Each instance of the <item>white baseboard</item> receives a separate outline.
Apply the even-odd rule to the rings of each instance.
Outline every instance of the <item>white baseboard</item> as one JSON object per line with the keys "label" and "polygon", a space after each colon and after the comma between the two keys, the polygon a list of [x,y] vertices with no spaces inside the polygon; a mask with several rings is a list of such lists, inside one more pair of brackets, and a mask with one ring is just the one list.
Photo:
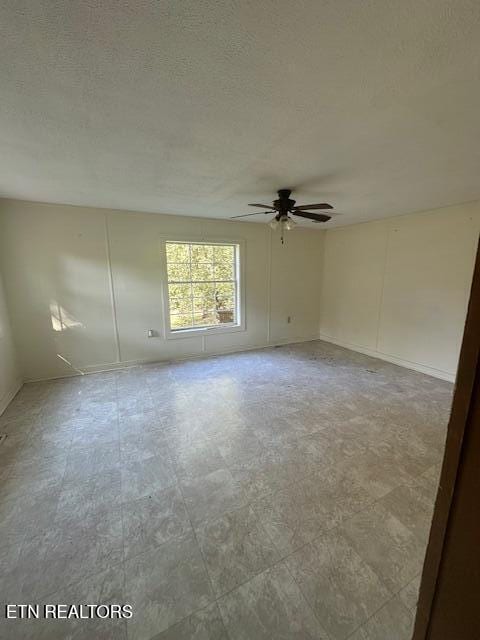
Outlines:
{"label": "white baseboard", "polygon": [[14,384],[0,399],[0,417],[22,387],[24,383],[18,378],[14,383]]}
{"label": "white baseboard", "polygon": [[382,360],[401,366],[408,369],[413,370],[444,380],[451,382],[455,382],[456,374],[417,363],[406,360],[372,349],[371,349],[345,341],[339,340],[330,336],[320,333],[320,339],[327,342]]}
{"label": "white baseboard", "polygon": [[102,364],[85,367],[82,370],[78,369],[71,373],[53,376],[42,377],[31,379],[27,378],[24,382],[29,383],[59,379],[112,371],[138,366],[150,364],[165,364],[194,360],[204,359],[217,356],[244,352],[261,349],[313,341],[319,339],[318,334],[306,337],[286,338],[277,340],[266,344],[251,345],[239,347],[239,346],[191,355],[174,358],[161,359],[155,358],[149,358]]}

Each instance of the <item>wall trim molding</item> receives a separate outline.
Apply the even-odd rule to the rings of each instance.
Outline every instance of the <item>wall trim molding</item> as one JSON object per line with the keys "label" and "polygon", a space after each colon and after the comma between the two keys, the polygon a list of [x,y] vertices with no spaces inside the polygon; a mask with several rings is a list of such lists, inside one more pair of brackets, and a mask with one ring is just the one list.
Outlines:
{"label": "wall trim molding", "polygon": [[25,383],[31,383],[75,377],[130,368],[138,366],[154,364],[161,364],[166,365],[179,362],[198,360],[219,356],[283,346],[319,340],[318,334],[306,337],[300,337],[279,339],[274,342],[246,346],[229,348],[174,358],[158,359],[160,358],[149,358],[119,362],[108,363],[89,366],[67,374],[48,377],[43,377],[32,379],[25,379]]}
{"label": "wall trim molding", "polygon": [[114,337],[117,356],[117,362],[121,362],[121,347],[119,330],[118,325],[116,299],[113,272],[112,268],[111,251],[110,238],[108,222],[108,214],[105,210],[104,215],[105,253],[108,277],[111,307],[112,320]]}
{"label": "wall trim molding", "polygon": [[388,362],[402,367],[408,369],[420,372],[430,376],[454,383],[456,376],[454,373],[449,372],[406,360],[377,350],[334,338],[320,332],[320,339],[327,342]]}
{"label": "wall trim molding", "polygon": [[4,412],[8,406],[23,386],[24,382],[21,379],[17,378],[13,386],[5,393],[3,395],[0,399],[0,417]]}

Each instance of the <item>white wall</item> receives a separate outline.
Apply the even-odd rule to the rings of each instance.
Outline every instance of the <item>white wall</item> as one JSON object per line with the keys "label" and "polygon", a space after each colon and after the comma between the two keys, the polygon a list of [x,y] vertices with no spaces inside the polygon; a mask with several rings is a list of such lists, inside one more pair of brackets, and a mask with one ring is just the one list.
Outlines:
{"label": "white wall", "polygon": [[454,380],[462,337],[480,225],[480,203],[476,202],[330,230],[325,235],[323,274],[321,298],[321,337],[332,342],[450,380]]}
{"label": "white wall", "polygon": [[[318,337],[320,324],[321,338],[451,380],[456,370],[480,222],[480,202],[323,231],[297,229],[287,235],[284,247],[267,225],[2,200],[0,204],[0,258],[21,375],[27,380],[69,375],[78,371],[92,371],[139,362],[197,356]],[[246,240],[246,331],[169,340],[145,337],[150,327],[163,336],[162,283],[159,244],[160,235],[171,235]],[[2,336],[0,397],[19,384],[4,303],[0,298]]]}
{"label": "white wall", "polygon": [[[319,315],[319,291],[323,233],[315,230],[296,229],[288,234],[285,246],[280,245],[279,234],[272,232],[267,225],[107,210],[3,200],[0,207],[3,228],[0,250],[21,370],[27,380],[69,375],[78,371],[91,371],[127,363],[188,357],[318,337]],[[145,337],[150,327],[163,336],[162,279],[159,244],[160,235],[170,235],[245,240],[246,316],[246,331],[169,340]]]}
{"label": "white wall", "polygon": [[22,384],[17,364],[16,354],[14,345],[9,316],[7,309],[2,276],[0,272],[0,415],[1,415]]}

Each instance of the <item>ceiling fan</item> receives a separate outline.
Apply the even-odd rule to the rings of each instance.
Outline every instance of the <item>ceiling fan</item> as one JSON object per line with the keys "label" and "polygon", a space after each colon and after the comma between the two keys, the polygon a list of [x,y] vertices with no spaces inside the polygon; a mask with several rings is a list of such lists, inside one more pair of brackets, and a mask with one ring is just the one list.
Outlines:
{"label": "ceiling fan", "polygon": [[281,240],[283,245],[283,231],[293,229],[296,223],[290,216],[290,214],[311,220],[318,223],[330,220],[332,216],[321,213],[314,213],[308,210],[329,210],[333,209],[332,205],[325,203],[295,206],[297,201],[290,199],[291,189],[282,189],[278,191],[278,199],[274,200],[271,205],[267,205],[255,203],[248,206],[258,207],[264,209],[268,209],[268,211],[233,216],[232,219],[246,217],[254,215],[276,213],[275,217],[269,223],[274,230],[280,225],[282,232]]}

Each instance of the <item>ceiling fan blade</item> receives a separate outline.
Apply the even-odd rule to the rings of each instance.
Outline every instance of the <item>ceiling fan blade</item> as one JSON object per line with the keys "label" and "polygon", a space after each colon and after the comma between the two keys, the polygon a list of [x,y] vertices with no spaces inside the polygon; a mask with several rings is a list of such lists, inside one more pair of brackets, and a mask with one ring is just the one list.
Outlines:
{"label": "ceiling fan blade", "polygon": [[324,214],[319,214],[303,211],[299,211],[293,210],[292,213],[294,215],[315,221],[316,222],[325,222],[331,219],[331,216]]}
{"label": "ceiling fan blade", "polygon": [[267,212],[257,212],[248,214],[244,214],[236,216],[232,216],[231,219],[236,218],[248,217],[249,216],[264,214],[270,214],[273,212],[269,211]]}
{"label": "ceiling fan blade", "polygon": [[307,205],[302,205],[294,207],[295,210],[299,210],[320,209],[333,209],[333,206],[327,203],[319,203],[315,204]]}
{"label": "ceiling fan blade", "polygon": [[271,209],[275,211],[275,209],[273,206],[255,203],[247,205],[250,206],[257,207],[265,209]]}

